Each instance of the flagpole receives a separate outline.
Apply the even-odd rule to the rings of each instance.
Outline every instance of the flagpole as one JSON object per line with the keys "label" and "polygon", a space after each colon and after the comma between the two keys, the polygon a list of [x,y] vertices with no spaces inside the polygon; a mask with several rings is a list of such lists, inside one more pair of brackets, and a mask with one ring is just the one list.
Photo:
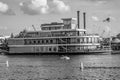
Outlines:
{"label": "flagpole", "polygon": [[111,45],[112,38],[111,35],[111,31],[109,31],[110,33],[110,43],[109,41],[110,45],[110,55],[112,50]]}
{"label": "flagpole", "polygon": [[[109,25],[108,27],[110,28],[109,32],[108,36],[109,34],[109,40],[110,38],[109,42],[109,46],[110,48],[109,53],[111,54],[112,49],[111,46],[112,37],[111,36],[111,29]],[[110,20],[110,17],[109,17],[104,20],[102,21],[104,22],[108,22],[109,24]]]}

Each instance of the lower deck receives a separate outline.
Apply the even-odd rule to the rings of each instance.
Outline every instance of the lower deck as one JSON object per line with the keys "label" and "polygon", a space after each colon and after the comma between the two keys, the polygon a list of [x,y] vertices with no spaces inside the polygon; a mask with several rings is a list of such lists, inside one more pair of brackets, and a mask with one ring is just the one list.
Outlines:
{"label": "lower deck", "polygon": [[26,45],[21,46],[23,45],[19,46],[9,46],[9,52],[10,54],[14,53],[19,54],[20,52],[20,54],[24,53],[22,54],[27,53],[29,54],[34,53],[91,53],[100,52],[104,52],[102,51],[101,50],[99,44],[95,44],[97,45],[58,45],[54,46],[56,45],[52,46],[48,45],[50,46],[41,45],[43,46],[39,45],[35,46],[37,45],[25,46]]}

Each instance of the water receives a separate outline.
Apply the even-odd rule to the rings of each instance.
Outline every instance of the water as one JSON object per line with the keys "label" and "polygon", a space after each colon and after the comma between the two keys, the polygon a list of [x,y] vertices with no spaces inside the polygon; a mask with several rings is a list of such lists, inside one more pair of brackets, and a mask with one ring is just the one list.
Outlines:
{"label": "water", "polygon": [[67,65],[67,66],[71,65],[77,67],[81,66],[80,65],[80,62],[83,62],[84,64],[84,66],[103,66],[108,67],[106,66],[111,67],[120,66],[120,56],[119,54],[117,55],[66,55],[71,58],[69,60],[61,59],[61,56],[55,55],[16,55],[6,56],[0,55],[0,62],[6,62],[4,61],[8,60],[10,64],[26,64],[35,65],[39,65],[43,66],[41,65],[57,66],[63,66]]}
{"label": "water", "polygon": [[[0,55],[0,73],[3,75],[2,77],[3,79],[7,77],[6,76],[10,75],[7,78],[8,79],[18,79],[18,76],[20,79],[20,80],[25,79],[26,79],[30,78],[34,80],[35,79],[39,79],[37,80],[44,79],[56,79],[54,80],[63,79],[61,80],[65,79],[72,80],[73,78],[75,79],[82,80],[87,79],[85,80],[99,79],[103,79],[101,80],[108,79],[116,79],[116,80],[120,78],[120,55],[118,54],[116,55],[66,55],[71,58],[69,60],[65,59],[61,59],[61,56],[55,55],[15,55],[10,56]],[[10,66],[6,71],[5,65],[1,63],[5,63],[8,59],[9,65]],[[81,63],[83,63],[84,69],[85,70],[81,71],[80,66]],[[15,75],[13,77],[12,73],[13,74]],[[22,78],[20,77],[19,76],[22,76]],[[3,67],[4,71],[2,69]],[[16,74],[13,73],[15,73],[16,71]],[[6,73],[4,74],[1,73]],[[108,76],[111,75],[113,76]],[[32,78],[31,76],[32,74]],[[1,79],[1,75],[0,77]],[[115,77],[116,76],[118,77]]]}

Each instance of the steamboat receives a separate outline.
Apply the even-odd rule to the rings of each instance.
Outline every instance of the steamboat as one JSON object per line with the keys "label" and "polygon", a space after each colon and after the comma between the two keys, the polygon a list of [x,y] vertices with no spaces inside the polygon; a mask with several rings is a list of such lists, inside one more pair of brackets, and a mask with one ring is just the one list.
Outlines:
{"label": "steamboat", "polygon": [[63,18],[62,21],[63,21],[62,23],[54,22],[45,24],[41,24],[41,30],[39,31],[29,31],[25,30],[21,31],[18,35],[13,37],[13,35],[11,38],[7,39],[8,49],[9,47],[8,54],[42,54],[49,53],[68,54],[73,54],[80,53],[78,54],[85,53],[103,53],[106,51],[102,50],[101,51],[100,36],[96,34],[87,34],[86,27],[86,14],[84,11],[83,16],[83,20],[84,28],[82,29],[80,29],[80,23],[79,16],[80,12],[78,10],[77,12],[77,18]]}

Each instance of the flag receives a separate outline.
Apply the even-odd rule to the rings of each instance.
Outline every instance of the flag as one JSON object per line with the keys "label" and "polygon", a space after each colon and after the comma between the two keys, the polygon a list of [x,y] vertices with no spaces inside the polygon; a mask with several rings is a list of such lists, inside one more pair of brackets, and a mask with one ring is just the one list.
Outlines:
{"label": "flag", "polygon": [[109,17],[104,20],[102,21],[105,22],[110,22],[110,17]]}

